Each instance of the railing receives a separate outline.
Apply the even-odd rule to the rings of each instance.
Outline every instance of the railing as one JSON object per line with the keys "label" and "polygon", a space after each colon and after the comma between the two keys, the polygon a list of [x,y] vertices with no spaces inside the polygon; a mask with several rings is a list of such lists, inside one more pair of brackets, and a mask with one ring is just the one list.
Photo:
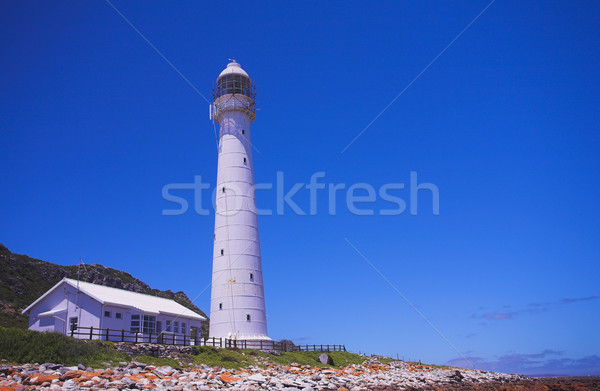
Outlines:
{"label": "railing", "polygon": [[253,120],[255,117],[255,109],[254,102],[250,99],[244,95],[240,95],[245,98],[241,98],[236,95],[232,95],[227,99],[223,98],[222,100],[219,100],[209,106],[209,116],[211,120],[215,120],[218,122],[222,112],[226,111],[227,109],[240,110],[246,111],[250,116]]}
{"label": "railing", "polygon": [[[121,329],[99,328],[89,327],[78,327],[69,332],[71,337],[75,337],[81,339],[99,339],[107,341],[119,342],[142,343],[153,343],[175,345],[194,345],[195,339],[189,335],[164,332],[139,332]],[[198,336],[197,341],[202,340]]]}
{"label": "railing", "polygon": [[201,346],[211,346],[221,348],[230,348],[285,351],[316,351],[320,352],[343,351],[347,351],[345,345],[315,344],[296,345],[289,342],[282,341],[280,342],[265,340],[241,340],[222,338],[203,338],[199,336],[193,337],[189,335],[164,332],[159,333],[153,332],[139,332],[121,329],[121,330],[116,329],[87,327],[78,327],[77,329],[73,329],[69,332],[71,337],[82,339],[97,339],[114,342],[143,343],[149,343],[186,346],[192,345]]}

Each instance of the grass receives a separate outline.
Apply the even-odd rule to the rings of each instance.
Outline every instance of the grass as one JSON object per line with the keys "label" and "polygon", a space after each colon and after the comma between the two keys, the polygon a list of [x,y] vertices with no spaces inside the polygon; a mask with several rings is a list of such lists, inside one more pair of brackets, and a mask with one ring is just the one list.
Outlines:
{"label": "grass", "polygon": [[282,365],[288,365],[295,363],[302,365],[309,365],[315,367],[331,367],[346,366],[350,364],[361,364],[365,361],[365,357],[356,354],[344,352],[332,352],[328,353],[333,360],[333,365],[321,364],[318,359],[321,352],[284,352],[279,356],[270,354],[256,350],[248,349],[240,350],[218,349],[207,346],[200,346],[196,348],[196,354],[191,357],[193,364],[203,364],[231,369],[236,369],[252,365],[261,365],[257,363],[266,359],[270,362]]}
{"label": "grass", "polygon": [[388,357],[382,357],[377,360],[383,364],[387,364],[386,365],[393,361],[397,361],[398,360]]}
{"label": "grass", "polygon": [[456,367],[445,365],[427,364],[427,365],[436,369],[456,369]]}
{"label": "grass", "polygon": [[264,358],[268,358],[270,362],[282,365],[288,365],[295,363],[302,365],[309,365],[315,367],[335,367],[342,366],[344,367],[351,364],[361,364],[367,359],[361,355],[345,352],[336,351],[328,353],[333,361],[333,365],[322,364],[318,359],[322,352],[284,352],[279,356],[266,353],[254,350],[244,350],[247,354]]}
{"label": "grass", "polygon": [[208,346],[196,346],[196,353],[198,354],[192,356],[191,359],[194,364],[204,364],[212,366],[218,366],[230,369],[237,369],[254,363],[252,356],[245,351],[222,349],[218,349]]}
{"label": "grass", "polygon": [[106,362],[113,364],[123,361],[129,362],[132,358],[115,350],[101,341],[96,340],[88,341],[74,339],[58,333],[43,333],[34,331],[18,329],[11,329],[0,327],[0,358],[17,363],[42,363],[49,362],[70,365],[82,364],[86,366],[98,367],[106,367],[101,363]]}

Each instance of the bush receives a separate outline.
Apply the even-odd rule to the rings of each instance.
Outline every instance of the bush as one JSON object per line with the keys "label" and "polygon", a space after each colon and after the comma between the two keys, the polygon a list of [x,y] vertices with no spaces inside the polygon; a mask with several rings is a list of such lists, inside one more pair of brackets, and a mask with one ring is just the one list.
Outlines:
{"label": "bush", "polygon": [[40,363],[49,362],[70,365],[76,365],[80,363],[89,366],[99,366],[103,362],[116,363],[122,361],[130,361],[130,357],[123,353],[118,352],[98,339],[90,341],[74,339],[58,333],[44,333],[35,331],[19,329],[12,329],[0,327],[0,358],[17,363]]}

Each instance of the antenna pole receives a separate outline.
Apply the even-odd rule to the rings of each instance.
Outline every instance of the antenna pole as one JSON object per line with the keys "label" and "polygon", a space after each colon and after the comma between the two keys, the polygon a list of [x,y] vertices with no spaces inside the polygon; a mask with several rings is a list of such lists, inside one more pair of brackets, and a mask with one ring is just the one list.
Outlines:
{"label": "antenna pole", "polygon": [[76,303],[76,309],[78,309],[78,301],[79,289],[80,275],[80,271],[82,262],[82,258],[80,257],[78,266],[77,279],[77,284]]}

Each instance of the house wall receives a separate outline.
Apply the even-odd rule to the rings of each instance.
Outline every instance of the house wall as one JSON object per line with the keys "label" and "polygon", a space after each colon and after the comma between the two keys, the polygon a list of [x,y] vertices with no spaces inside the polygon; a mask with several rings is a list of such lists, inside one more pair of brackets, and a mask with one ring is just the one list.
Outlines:
{"label": "house wall", "polygon": [[66,299],[63,288],[59,287],[30,310],[29,325],[29,329],[38,331],[59,332],[65,333],[66,319],[65,321],[65,312],[53,316],[40,318],[38,314],[62,308],[66,308]]}
{"label": "house wall", "polygon": [[[131,327],[132,315],[140,315],[140,331],[137,337],[138,342],[149,342],[149,336],[143,332],[143,312],[134,308],[116,306],[107,304],[103,306],[102,312],[101,327],[103,329],[109,328],[108,340],[116,341],[120,341],[124,338],[127,341],[132,342],[136,340],[136,333],[131,331]],[[173,334],[184,335],[190,336],[192,327],[196,327],[199,331],[201,326],[201,321],[169,315],[161,314],[147,313],[144,315],[155,316],[156,320],[156,334],[160,333],[164,334],[167,341],[172,341],[168,335]],[[170,330],[167,330],[167,322],[170,322]],[[175,321],[178,325],[177,333],[175,330]],[[154,342],[158,335],[152,335]],[[185,331],[182,327],[182,323],[185,323]],[[119,319],[116,314],[122,314]],[[101,339],[107,339],[104,334]]]}
{"label": "house wall", "polygon": [[[57,332],[70,335],[69,324],[71,318],[76,317],[78,321],[78,327],[92,327],[96,328],[100,327],[100,316],[101,304],[97,301],[82,292],[77,293],[77,289],[64,282],[37,304],[30,309],[29,325],[29,329],[38,331]],[[53,316],[40,318],[39,314],[45,312],[65,308],[67,310]],[[75,337],[84,338],[89,338],[82,335],[75,335]]]}

